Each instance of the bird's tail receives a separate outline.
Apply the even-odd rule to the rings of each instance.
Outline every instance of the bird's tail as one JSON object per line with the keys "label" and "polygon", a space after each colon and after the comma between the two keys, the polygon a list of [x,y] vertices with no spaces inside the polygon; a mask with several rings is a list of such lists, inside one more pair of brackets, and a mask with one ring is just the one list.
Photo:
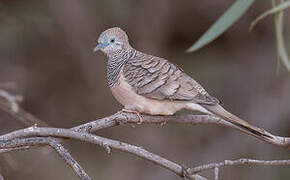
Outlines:
{"label": "bird's tail", "polygon": [[228,121],[233,124],[251,133],[252,134],[259,136],[267,137],[268,138],[272,138],[272,137],[266,134],[264,130],[249,124],[249,123],[236,116],[232,114],[226,110],[220,105],[202,105],[204,108],[213,114],[224,119],[224,120]]}

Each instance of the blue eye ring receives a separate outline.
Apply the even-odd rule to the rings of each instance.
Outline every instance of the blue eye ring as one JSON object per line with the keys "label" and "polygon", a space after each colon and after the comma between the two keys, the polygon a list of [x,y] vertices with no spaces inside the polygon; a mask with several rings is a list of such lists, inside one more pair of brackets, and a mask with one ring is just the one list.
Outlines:
{"label": "blue eye ring", "polygon": [[109,41],[110,43],[114,43],[115,42],[115,38],[111,38]]}

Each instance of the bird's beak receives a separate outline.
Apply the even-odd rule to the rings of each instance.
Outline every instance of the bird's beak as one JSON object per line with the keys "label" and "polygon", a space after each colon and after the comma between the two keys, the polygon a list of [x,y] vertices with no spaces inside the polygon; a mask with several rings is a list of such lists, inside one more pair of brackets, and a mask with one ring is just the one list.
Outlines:
{"label": "bird's beak", "polygon": [[93,51],[96,52],[103,48],[104,47],[110,44],[107,43],[101,43],[99,44],[95,47]]}

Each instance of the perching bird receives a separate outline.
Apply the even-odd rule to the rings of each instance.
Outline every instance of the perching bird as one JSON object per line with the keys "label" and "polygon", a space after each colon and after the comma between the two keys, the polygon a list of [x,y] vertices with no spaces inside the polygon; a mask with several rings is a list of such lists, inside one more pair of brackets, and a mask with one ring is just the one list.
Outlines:
{"label": "perching bird", "polygon": [[98,38],[98,44],[93,51],[101,50],[108,57],[107,70],[107,80],[113,95],[124,107],[126,112],[135,112],[140,117],[139,113],[143,113],[153,115],[172,115],[182,109],[186,109],[203,112],[203,113],[215,115],[241,128],[254,135],[268,137],[262,129],[253,126],[236,116],[227,111],[220,105],[218,100],[207,93],[203,87],[176,65],[163,58],[157,57],[143,53],[133,48],[129,43],[127,34],[121,28],[116,27],[105,30]]}

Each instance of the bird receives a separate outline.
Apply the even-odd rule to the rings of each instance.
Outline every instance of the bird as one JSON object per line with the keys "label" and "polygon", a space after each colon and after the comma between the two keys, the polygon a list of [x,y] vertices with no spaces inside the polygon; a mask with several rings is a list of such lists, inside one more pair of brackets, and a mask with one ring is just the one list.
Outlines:
{"label": "bird", "polygon": [[118,27],[114,27],[108,29],[101,33],[97,40],[97,45],[94,49],[94,52],[100,51],[104,53],[108,59],[107,64],[107,81],[111,91],[116,100],[124,106],[123,111],[128,112],[136,113],[142,122],[141,114],[158,115],[162,115],[166,116],[173,115],[178,111],[182,109],[187,109],[219,117],[229,122],[255,136],[270,138],[263,129],[254,126],[245,121],[224,109],[218,99],[212,96],[196,81],[188,75],[179,67],[166,59],[144,53],[135,49],[130,45],[128,37],[125,31]]}

